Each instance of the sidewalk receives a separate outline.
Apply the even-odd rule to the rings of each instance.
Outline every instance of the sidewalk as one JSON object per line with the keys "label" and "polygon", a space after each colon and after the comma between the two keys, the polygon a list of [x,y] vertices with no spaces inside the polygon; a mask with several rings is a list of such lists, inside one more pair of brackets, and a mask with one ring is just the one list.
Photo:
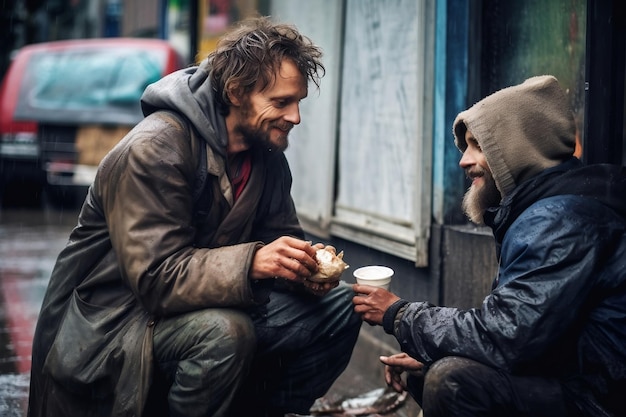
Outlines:
{"label": "sidewalk", "polygon": [[[384,333],[380,327],[374,328],[364,328],[369,325],[364,323],[348,367],[331,388],[325,397],[329,399],[352,398],[379,388],[387,387],[384,380],[384,367],[378,358],[382,355],[388,355],[399,352],[394,339]],[[420,411],[420,407],[408,394],[403,405],[394,411],[383,415],[387,417],[417,417]]]}

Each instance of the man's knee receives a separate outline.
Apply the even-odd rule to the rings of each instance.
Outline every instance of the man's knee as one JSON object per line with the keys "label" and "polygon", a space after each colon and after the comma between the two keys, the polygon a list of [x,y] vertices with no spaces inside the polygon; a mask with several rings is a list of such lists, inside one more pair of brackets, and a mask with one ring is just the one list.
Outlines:
{"label": "man's knee", "polygon": [[337,320],[344,324],[346,328],[358,331],[362,323],[362,317],[354,311],[354,306],[351,299],[355,296],[351,286],[343,282],[341,282],[339,286],[332,290],[326,297],[329,302],[327,309],[328,311],[328,316],[330,320]]}
{"label": "man's knee", "polygon": [[[170,415],[179,416],[220,414],[228,408],[234,394],[241,384],[250,367],[256,348],[256,338],[252,322],[248,316],[236,310],[220,309],[207,309],[169,318],[158,324],[154,337],[158,376],[153,387],[154,394],[166,391]],[[164,377],[164,381],[157,380]]]}
{"label": "man's knee", "polygon": [[227,310],[211,309],[203,312],[199,312],[197,319],[193,321],[191,332],[195,333],[197,342],[206,346],[210,352],[216,348],[223,352],[228,351],[243,355],[252,355],[256,346],[256,340],[254,327],[248,315],[242,313],[234,310]]}
{"label": "man's knee", "polygon": [[169,362],[195,358],[200,359],[228,353],[227,357],[245,357],[253,355],[256,345],[255,329],[248,315],[238,311],[226,309],[207,309],[188,313],[177,317],[165,319],[156,326],[154,338],[156,358],[160,362]]}
{"label": "man's knee", "polygon": [[460,403],[465,403],[467,395],[473,396],[476,395],[480,397],[480,382],[482,378],[481,371],[484,367],[476,362],[465,358],[452,356],[443,358],[432,364],[425,375],[423,391],[423,407],[434,410],[433,415],[445,415],[454,404],[460,407]]}
{"label": "man's knee", "polygon": [[428,370],[425,377],[426,384],[437,386],[450,381],[457,381],[462,378],[469,373],[469,370],[475,362],[461,357],[452,356],[448,357],[445,357],[433,363]]}
{"label": "man's knee", "polygon": [[547,378],[514,376],[470,359],[458,357],[446,357],[434,363],[426,373],[423,392],[423,406],[425,413],[432,416],[459,415],[513,415],[558,416],[569,415],[561,385],[557,380]]}

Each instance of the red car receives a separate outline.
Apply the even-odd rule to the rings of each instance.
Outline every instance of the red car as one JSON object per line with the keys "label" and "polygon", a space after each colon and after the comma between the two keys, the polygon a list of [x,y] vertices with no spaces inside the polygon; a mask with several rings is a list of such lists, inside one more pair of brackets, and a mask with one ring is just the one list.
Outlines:
{"label": "red car", "polygon": [[139,99],[146,86],[167,74],[183,67],[182,59],[168,41],[156,39],[124,38],[108,38],[59,41],[29,45],[19,50],[5,76],[0,87],[0,198],[8,193],[25,193],[36,197],[42,190],[55,204],[81,199],[93,179],[97,165],[105,154],[142,118]]}

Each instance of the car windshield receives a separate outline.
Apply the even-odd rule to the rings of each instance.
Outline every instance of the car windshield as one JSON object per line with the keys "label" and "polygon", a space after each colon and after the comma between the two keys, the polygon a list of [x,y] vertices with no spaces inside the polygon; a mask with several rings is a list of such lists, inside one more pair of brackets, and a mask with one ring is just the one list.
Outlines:
{"label": "car windshield", "polygon": [[44,51],[34,54],[30,59],[21,87],[20,101],[16,110],[16,118],[28,119],[43,122],[74,122],[125,123],[134,124],[142,118],[139,100],[147,85],[158,80],[162,73],[165,57],[163,52],[124,48],[85,48],[76,50]]}

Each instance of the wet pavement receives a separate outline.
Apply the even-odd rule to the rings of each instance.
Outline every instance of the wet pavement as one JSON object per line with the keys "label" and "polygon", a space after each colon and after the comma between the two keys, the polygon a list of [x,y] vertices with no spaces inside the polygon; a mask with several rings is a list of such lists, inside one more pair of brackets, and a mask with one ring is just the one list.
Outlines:
{"label": "wet pavement", "polygon": [[56,256],[64,246],[76,216],[75,212],[46,212],[35,209],[13,209],[0,211],[0,415],[4,417],[25,417],[28,391],[32,338],[40,306]]}
{"label": "wet pavement", "polygon": [[[32,338],[39,310],[51,271],[57,256],[64,246],[77,217],[77,212],[72,210],[47,211],[36,209],[0,209],[0,417],[25,417],[28,392]],[[379,355],[391,353],[386,344],[380,344],[369,330],[362,333],[348,368],[332,387],[326,397],[330,400],[352,397],[383,387],[382,367],[377,359]],[[401,407],[385,415],[391,417],[416,417],[420,408],[408,397]]]}

